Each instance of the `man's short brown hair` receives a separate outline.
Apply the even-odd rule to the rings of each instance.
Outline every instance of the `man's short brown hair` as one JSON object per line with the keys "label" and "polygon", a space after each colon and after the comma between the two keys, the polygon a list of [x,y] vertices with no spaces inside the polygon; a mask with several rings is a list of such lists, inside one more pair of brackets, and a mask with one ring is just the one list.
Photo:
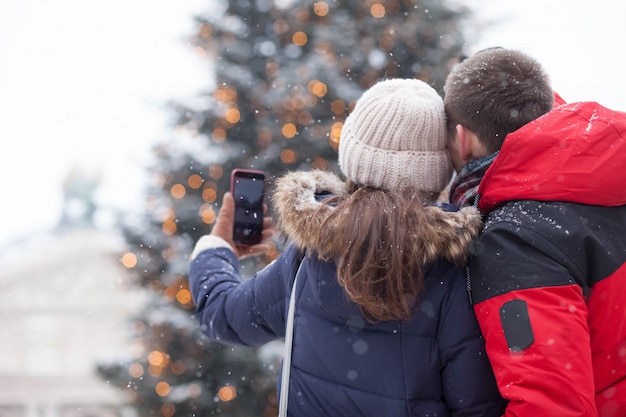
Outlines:
{"label": "man's short brown hair", "polygon": [[550,111],[553,107],[554,95],[547,75],[537,60],[520,51],[502,48],[491,48],[473,55],[455,66],[447,78],[444,88],[444,103],[449,129],[460,124],[475,133],[490,153],[500,149],[506,135],[518,129],[524,125]]}

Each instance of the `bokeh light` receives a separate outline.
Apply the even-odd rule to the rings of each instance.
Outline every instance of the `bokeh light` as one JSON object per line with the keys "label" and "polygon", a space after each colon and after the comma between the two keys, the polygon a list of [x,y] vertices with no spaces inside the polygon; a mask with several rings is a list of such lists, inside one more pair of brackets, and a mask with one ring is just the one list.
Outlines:
{"label": "bokeh light", "polygon": [[175,234],[177,230],[177,226],[174,220],[168,220],[162,223],[162,232],[166,235],[171,236]]}
{"label": "bokeh light", "polygon": [[203,223],[208,224],[212,224],[215,222],[217,215],[213,208],[209,205],[205,203],[202,207],[200,212]]}
{"label": "bokeh light", "polygon": [[321,17],[326,16],[329,12],[329,7],[327,3],[325,2],[318,2],[314,3],[313,8],[315,14]]}
{"label": "bokeh light", "polygon": [[229,123],[234,124],[240,121],[240,113],[238,109],[236,108],[229,108],[226,113],[225,118]]}
{"label": "bokeh light", "polygon": [[165,353],[155,350],[148,355],[148,361],[150,365],[162,367],[166,366],[169,361],[168,357]]}
{"label": "bokeh light", "polygon": [[328,168],[328,164],[326,159],[321,157],[315,157],[312,162],[312,166],[314,169],[325,170]]}
{"label": "bokeh light", "polygon": [[202,197],[204,201],[208,203],[214,203],[217,197],[217,193],[215,189],[211,188],[206,188],[202,193]]}
{"label": "bokeh light", "polygon": [[183,288],[183,289],[178,290],[176,294],[176,299],[179,303],[184,305],[190,303],[192,299],[191,292],[187,289]]}
{"label": "bokeh light", "polygon": [[213,141],[216,143],[221,143],[225,141],[226,139],[226,130],[220,127],[216,127],[213,131],[211,136]]}
{"label": "bokeh light", "polygon": [[336,114],[343,114],[346,110],[346,105],[344,101],[340,99],[336,99],[332,101],[331,106],[331,111]]}
{"label": "bokeh light", "polygon": [[169,384],[165,381],[161,381],[156,385],[155,389],[156,393],[160,396],[167,396],[169,393],[171,389]]}
{"label": "bokeh light", "polygon": [[121,261],[123,266],[127,268],[134,268],[137,264],[137,257],[134,253],[130,252],[126,252],[122,257]]}
{"label": "bokeh light", "polygon": [[180,184],[175,184],[170,188],[170,192],[173,198],[177,199],[181,199],[185,197],[186,191],[184,185]]}
{"label": "bokeh light", "polygon": [[329,140],[331,145],[334,149],[338,149],[341,133],[343,126],[343,122],[336,122],[331,126],[331,130]]}
{"label": "bokeh light", "polygon": [[128,371],[130,376],[134,378],[140,378],[144,373],[144,368],[142,364],[135,362],[130,365]]}
{"label": "bokeh light", "polygon": [[208,172],[210,177],[214,179],[220,179],[223,175],[223,170],[222,166],[218,164],[215,164],[210,166]]}
{"label": "bokeh light", "polygon": [[376,18],[380,18],[384,17],[385,13],[385,6],[380,3],[376,3],[371,6],[370,11],[371,15]]}
{"label": "bokeh light", "polygon": [[282,128],[282,134],[287,138],[293,138],[297,133],[297,129],[294,123],[286,123]]}
{"label": "bokeh light", "polygon": [[202,186],[203,182],[203,181],[202,177],[198,174],[194,174],[190,175],[187,181],[187,182],[190,187],[194,189],[198,189]]}
{"label": "bokeh light", "polygon": [[176,298],[176,294],[178,290],[179,289],[169,286],[163,292],[163,297],[170,301],[172,301]]}
{"label": "bokeh light", "polygon": [[313,80],[308,83],[308,90],[313,94],[318,97],[324,97],[327,93],[327,88],[326,84],[318,80]]}
{"label": "bokeh light", "polygon": [[237,395],[236,389],[234,387],[230,386],[223,386],[225,387],[221,387],[218,391],[218,398],[222,401],[227,402],[233,400]]}
{"label": "bokeh light", "polygon": [[308,39],[308,37],[305,32],[299,31],[294,33],[292,37],[292,41],[295,45],[299,46],[303,46],[307,43]]}
{"label": "bokeh light", "polygon": [[214,99],[219,102],[232,102],[236,101],[237,97],[237,92],[233,87],[227,86],[223,86],[216,89],[213,94]]}
{"label": "bokeh light", "polygon": [[292,149],[284,149],[280,154],[280,159],[283,163],[288,164],[292,164],[296,162],[297,160],[297,153]]}

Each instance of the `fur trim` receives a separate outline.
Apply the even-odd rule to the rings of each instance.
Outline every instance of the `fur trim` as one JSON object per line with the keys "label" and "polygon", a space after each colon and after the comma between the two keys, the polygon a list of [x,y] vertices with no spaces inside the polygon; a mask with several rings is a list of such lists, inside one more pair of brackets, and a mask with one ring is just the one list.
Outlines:
{"label": "fur trim", "polygon": [[473,247],[474,239],[478,237],[483,225],[479,211],[474,207],[466,207],[456,212],[447,212],[436,206],[429,206],[424,209],[425,216],[422,231],[420,238],[428,242],[423,260],[424,264],[438,258],[445,259],[454,263],[459,266],[465,266]]}
{"label": "fur trim", "polygon": [[329,211],[334,210],[334,208],[317,200],[315,195],[327,192],[334,195],[342,195],[346,193],[345,183],[334,174],[323,171],[316,170],[308,172],[291,172],[277,180],[275,191],[272,198],[277,216],[276,223],[276,230],[284,234],[300,248],[311,247],[311,242],[307,240],[307,236],[311,236],[311,232],[319,229],[327,217]]}
{"label": "fur trim", "polygon": [[[289,173],[277,180],[272,199],[276,215],[276,230],[282,233],[300,249],[308,248],[327,254],[338,253],[341,246],[345,244],[339,236],[334,243],[338,246],[334,248],[314,248],[313,238],[335,208],[316,199],[316,194],[328,193],[335,195],[346,195],[346,185],[337,175],[328,172],[315,170],[304,172],[300,171]],[[472,247],[473,240],[477,237],[483,224],[477,208],[467,207],[457,212],[447,212],[436,206],[426,206],[421,213],[422,217],[419,228],[414,236],[415,240],[414,244],[420,246],[422,255],[421,264],[425,265],[438,259],[444,259],[461,266],[465,265]],[[336,227],[331,224],[324,224],[332,231]]]}

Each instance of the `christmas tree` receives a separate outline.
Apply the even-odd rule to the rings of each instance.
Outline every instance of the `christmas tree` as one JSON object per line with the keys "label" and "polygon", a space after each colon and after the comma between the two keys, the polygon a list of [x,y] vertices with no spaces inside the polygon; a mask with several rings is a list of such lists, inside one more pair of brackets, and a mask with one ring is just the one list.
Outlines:
{"label": "christmas tree", "polygon": [[[270,191],[273,180],[287,170],[319,168],[337,171],[337,150],[342,124],[362,92],[380,79],[397,77],[422,79],[440,92],[450,65],[461,55],[464,39],[459,28],[468,11],[448,6],[440,0],[365,0],[309,1],[232,0],[212,5],[205,15],[197,17],[197,32],[191,38],[196,52],[205,56],[213,71],[206,75],[215,81],[214,87],[172,107],[177,116],[171,139],[155,147],[151,189],[147,190],[144,215],[128,220],[123,227],[129,250],[121,259],[135,274],[139,284],[148,287],[155,300],[133,324],[137,347],[137,357],[100,366],[101,375],[112,383],[131,392],[142,416],[275,416],[275,381],[280,362],[280,349],[224,346],[208,340],[200,333],[187,283],[188,258],[198,237],[209,232],[218,212],[222,194],[230,188],[230,171],[235,168],[252,168],[268,172]],[[243,275],[250,275],[255,268],[277,255],[269,252],[264,260],[242,263]]]}

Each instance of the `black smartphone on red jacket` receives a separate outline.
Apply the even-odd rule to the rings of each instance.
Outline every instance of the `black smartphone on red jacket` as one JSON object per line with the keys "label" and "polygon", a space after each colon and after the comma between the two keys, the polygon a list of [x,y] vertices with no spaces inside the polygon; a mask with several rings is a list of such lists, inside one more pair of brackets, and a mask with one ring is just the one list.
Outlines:
{"label": "black smartphone on red jacket", "polygon": [[265,193],[265,174],[263,171],[246,169],[234,169],[231,174],[231,192],[234,198],[235,204],[235,209],[233,233],[233,239],[235,243],[245,245],[253,245],[262,242],[263,220],[263,208]]}

